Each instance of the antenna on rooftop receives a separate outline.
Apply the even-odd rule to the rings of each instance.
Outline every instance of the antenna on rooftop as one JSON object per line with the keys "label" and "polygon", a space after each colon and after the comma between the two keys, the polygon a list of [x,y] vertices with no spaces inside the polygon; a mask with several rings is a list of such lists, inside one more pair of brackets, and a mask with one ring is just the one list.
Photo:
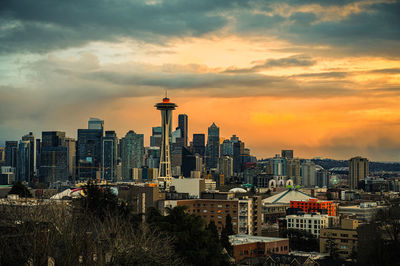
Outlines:
{"label": "antenna on rooftop", "polygon": [[168,92],[166,88],[165,91],[165,98],[168,98]]}

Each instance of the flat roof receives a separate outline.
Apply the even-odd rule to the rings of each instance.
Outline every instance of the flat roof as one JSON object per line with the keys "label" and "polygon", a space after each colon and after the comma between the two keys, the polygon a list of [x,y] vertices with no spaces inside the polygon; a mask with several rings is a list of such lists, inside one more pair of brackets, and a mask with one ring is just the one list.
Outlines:
{"label": "flat roof", "polygon": [[277,241],[288,240],[288,238],[265,237],[261,236],[254,236],[242,234],[236,234],[238,235],[233,235],[229,236],[229,240],[232,245],[239,245],[244,244],[261,242],[264,243],[274,242]]}

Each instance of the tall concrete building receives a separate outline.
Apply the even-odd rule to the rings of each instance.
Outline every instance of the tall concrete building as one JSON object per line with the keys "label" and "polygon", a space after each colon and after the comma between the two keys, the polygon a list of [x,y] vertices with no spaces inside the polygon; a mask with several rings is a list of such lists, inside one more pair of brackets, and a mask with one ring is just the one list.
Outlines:
{"label": "tall concrete building", "polygon": [[300,165],[300,160],[298,159],[286,159],[286,176],[291,179],[293,180],[295,185],[301,185]]}
{"label": "tall concrete building", "polygon": [[232,157],[228,156],[221,156],[219,160],[219,173],[224,175],[225,183],[233,176],[233,161]]}
{"label": "tall concrete building", "polygon": [[132,180],[134,168],[140,168],[143,166],[144,154],[144,134],[137,134],[131,130],[126,134],[124,138],[121,139],[121,146],[120,144],[121,149],[122,171],[122,176],[123,180]]}
{"label": "tall concrete building", "polygon": [[214,122],[208,129],[208,136],[206,150],[206,168],[207,170],[214,169],[218,168],[218,162],[220,151],[220,136],[219,127],[217,127]]}
{"label": "tall concrete building", "polygon": [[369,173],[369,162],[367,158],[363,158],[359,156],[357,157],[351,158],[349,161],[349,183],[350,189],[357,189],[358,187],[358,183],[361,181],[365,180]]}
{"label": "tall concrete building", "polygon": [[194,154],[198,154],[202,157],[204,157],[205,153],[205,134],[193,134],[192,150]]}
{"label": "tall concrete building", "polygon": [[279,154],[276,154],[274,158],[272,158],[272,174],[275,176],[286,176],[286,159],[282,157],[279,156]]}
{"label": "tall concrete building", "polygon": [[301,165],[301,172],[302,182],[302,186],[307,187],[315,187],[316,183],[316,166],[313,162],[308,160]]}
{"label": "tall concrete building", "polygon": [[118,155],[117,149],[118,145],[118,139],[116,134],[115,131],[105,131],[105,135],[102,140],[102,179],[107,180],[113,181],[117,181],[116,175],[116,171]]}
{"label": "tall concrete building", "polygon": [[172,178],[171,162],[170,139],[172,119],[172,111],[178,106],[174,103],[170,102],[170,98],[164,97],[162,102],[155,105],[156,109],[161,111],[162,123],[162,141],[160,158],[159,175],[158,179],[160,187],[164,189],[169,190]]}

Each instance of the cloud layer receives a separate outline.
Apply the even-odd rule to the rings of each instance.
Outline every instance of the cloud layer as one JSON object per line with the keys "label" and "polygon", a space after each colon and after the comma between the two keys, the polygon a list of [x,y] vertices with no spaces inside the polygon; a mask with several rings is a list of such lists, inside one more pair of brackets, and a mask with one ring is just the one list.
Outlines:
{"label": "cloud layer", "polygon": [[241,136],[256,155],[266,157],[278,152],[280,148],[294,148],[300,156],[329,156],[341,158],[360,154],[378,160],[400,160],[398,136],[400,132],[399,102],[400,98],[400,2],[391,0],[339,1],[210,1],[159,0],[139,1],[111,1],[101,0],[56,2],[48,0],[26,1],[1,1],[0,6],[0,140],[15,139],[29,130],[35,131],[60,129],[75,137],[76,129],[85,127],[88,116],[98,116],[104,118],[111,129],[116,129],[121,137],[129,128],[149,135],[151,127],[159,123],[159,115],[152,107],[166,87],[179,104],[179,111],[189,114],[191,132],[206,132],[206,127],[213,121],[218,122],[225,137],[235,133]]}

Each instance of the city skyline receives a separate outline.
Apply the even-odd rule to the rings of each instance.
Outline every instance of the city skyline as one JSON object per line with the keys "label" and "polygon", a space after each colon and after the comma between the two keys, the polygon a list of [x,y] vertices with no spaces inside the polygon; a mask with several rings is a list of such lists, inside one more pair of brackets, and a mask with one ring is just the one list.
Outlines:
{"label": "city skyline", "polygon": [[[232,1],[226,2],[204,1],[188,3],[184,1],[169,3],[160,1],[124,2],[115,3],[98,1],[79,4],[79,13],[74,3],[59,3],[56,7],[44,1],[26,2],[5,2],[1,12],[4,23],[0,30],[0,144],[7,140],[17,140],[31,130],[38,137],[41,131],[62,130],[75,139],[78,128],[85,128],[88,117],[98,117],[105,120],[105,129],[116,131],[119,139],[131,130],[145,135],[145,145],[148,145],[152,127],[160,125],[159,115],[152,108],[167,87],[170,97],[180,106],[176,113],[187,114],[189,118],[189,139],[195,133],[204,133],[214,121],[220,128],[222,137],[228,138],[234,134],[240,137],[258,158],[271,157],[282,149],[293,149],[297,158],[325,157],[337,159],[347,159],[359,155],[375,161],[400,161],[400,135],[399,78],[400,71],[399,18],[400,2],[391,0],[374,0],[370,1]],[[173,117],[174,129],[177,125],[177,114]]]}

